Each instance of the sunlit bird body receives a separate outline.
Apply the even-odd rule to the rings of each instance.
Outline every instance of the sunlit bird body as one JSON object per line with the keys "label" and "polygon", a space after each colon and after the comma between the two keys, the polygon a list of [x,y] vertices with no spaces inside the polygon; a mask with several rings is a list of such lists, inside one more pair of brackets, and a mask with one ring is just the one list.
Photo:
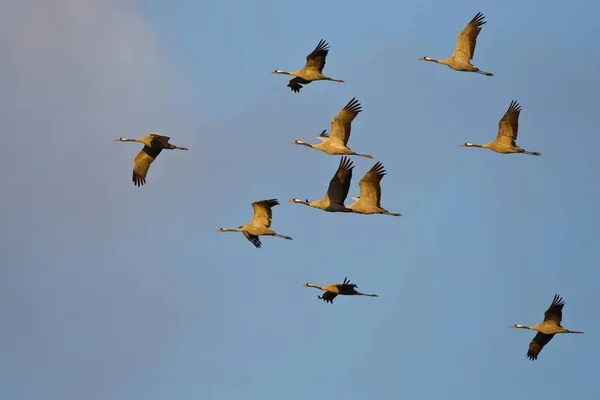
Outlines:
{"label": "sunlit bird body", "polygon": [[467,147],[486,148],[502,154],[520,153],[529,155],[540,156],[542,153],[528,151],[521,148],[516,145],[516,141],[518,136],[518,122],[521,110],[521,106],[514,100],[512,100],[507,111],[499,122],[497,137],[492,141],[483,145],[479,145],[468,142],[460,145],[462,147]]}
{"label": "sunlit bird body", "polygon": [[332,155],[354,155],[369,158],[374,158],[368,154],[360,154],[356,153],[347,146],[351,131],[351,123],[362,110],[361,105],[354,97],[331,121],[331,134],[328,135],[325,129],[317,138],[323,143],[315,144],[310,144],[300,140],[296,140],[291,143],[306,146],[326,153]]}
{"label": "sunlit bird body", "polygon": [[564,304],[564,300],[556,293],[550,306],[545,312],[544,317],[544,321],[534,326],[527,326],[519,324],[515,324],[509,328],[517,328],[533,330],[538,332],[529,345],[529,348],[526,356],[531,360],[536,360],[543,347],[553,338],[555,334],[565,334],[569,333],[576,334],[582,334],[585,332],[579,331],[573,331],[566,329],[561,326],[562,316],[562,311]]}
{"label": "sunlit bird body", "polygon": [[297,93],[301,90],[302,85],[306,85],[314,81],[325,80],[339,82],[343,83],[344,81],[340,79],[334,79],[324,75],[322,72],[326,62],[326,57],[328,54],[329,46],[322,38],[317,46],[306,58],[306,64],[302,69],[290,72],[286,72],[278,69],[274,70],[271,74],[284,74],[294,76],[289,82],[287,86],[291,88],[292,91]]}
{"label": "sunlit bird body", "polygon": [[221,232],[242,232],[245,237],[257,248],[261,248],[261,242],[259,236],[274,236],[288,240],[292,240],[292,237],[281,235],[271,229],[272,215],[272,207],[279,205],[278,199],[269,199],[253,202],[252,205],[254,212],[252,220],[248,224],[241,226],[237,229],[221,228],[216,231]]}
{"label": "sunlit bird body", "polygon": [[185,150],[189,149],[184,147],[179,147],[169,143],[170,137],[165,136],[155,133],[150,133],[149,135],[133,139],[123,137],[115,139],[115,141],[124,142],[135,142],[144,144],[144,147],[136,155],[134,159],[133,171],[133,175],[132,179],[134,184],[139,187],[146,183],[146,177],[151,164],[161,152],[163,149],[172,150],[174,149]]}
{"label": "sunlit bird body", "polygon": [[334,283],[324,286],[318,286],[311,283],[307,283],[302,286],[307,287],[315,288],[326,292],[316,297],[323,300],[324,302],[333,303],[334,298],[338,295],[362,296],[375,297],[380,297],[375,294],[365,294],[358,291],[355,289],[359,286],[353,284],[345,277],[343,283]]}
{"label": "sunlit bird body", "polygon": [[433,62],[445,65],[457,71],[472,72],[489,76],[493,76],[494,74],[490,72],[482,71],[478,68],[472,65],[471,61],[473,58],[476,46],[477,38],[482,28],[481,28],[486,22],[482,13],[477,13],[473,19],[468,23],[458,35],[455,49],[451,57],[440,60],[436,60],[426,56],[419,59],[420,60]]}
{"label": "sunlit bird body", "polygon": [[344,205],[351,183],[353,167],[352,162],[348,157],[342,156],[340,162],[338,169],[331,180],[326,194],[322,199],[313,201],[303,200],[296,198],[290,199],[289,202],[301,204],[329,212],[353,212]]}
{"label": "sunlit bird body", "polygon": [[359,182],[360,193],[360,197],[350,197],[356,202],[347,206],[350,209],[357,213],[364,214],[381,214],[395,216],[400,216],[403,214],[397,213],[392,213],[381,207],[381,187],[380,183],[386,172],[383,165],[378,161],[364,176]]}

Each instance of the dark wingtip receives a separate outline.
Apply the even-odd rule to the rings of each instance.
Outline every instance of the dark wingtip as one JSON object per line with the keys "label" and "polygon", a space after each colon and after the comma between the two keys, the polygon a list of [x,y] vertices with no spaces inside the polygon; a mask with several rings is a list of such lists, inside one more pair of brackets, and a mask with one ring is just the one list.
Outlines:
{"label": "dark wingtip", "polygon": [[564,300],[559,294],[555,294],[552,304],[555,305],[565,305]]}
{"label": "dark wingtip", "polygon": [[257,204],[261,204],[270,208],[276,206],[280,204],[278,200],[279,199],[273,198],[272,199],[260,200],[257,201],[252,204],[254,204],[259,203]]}
{"label": "dark wingtip", "polygon": [[318,44],[317,46],[317,50],[326,51],[330,50],[329,49],[329,45],[326,41],[325,39],[321,39]]}
{"label": "dark wingtip", "polygon": [[386,172],[384,167],[382,163],[378,161],[377,161],[373,167],[372,166],[371,172],[372,172],[377,175],[384,176],[386,175]]}
{"label": "dark wingtip", "polygon": [[347,170],[351,170],[354,168],[353,163],[353,162],[350,158],[346,156],[342,156],[340,162],[340,168],[343,169]]}
{"label": "dark wingtip", "polygon": [[519,103],[515,100],[513,99],[510,104],[509,107],[509,111],[514,111],[512,112],[520,113],[521,109],[521,107]]}
{"label": "dark wingtip", "polygon": [[485,17],[482,12],[478,12],[473,18],[471,21],[471,23],[479,27],[487,23],[488,22],[484,20],[485,18]]}
{"label": "dark wingtip", "polygon": [[139,187],[144,185],[146,183],[146,179],[142,175],[136,174],[134,171],[133,174],[132,180],[134,184],[134,185]]}
{"label": "dark wingtip", "polygon": [[347,109],[347,110],[358,114],[359,113],[362,111],[362,106],[358,100],[355,97],[351,99],[344,108]]}

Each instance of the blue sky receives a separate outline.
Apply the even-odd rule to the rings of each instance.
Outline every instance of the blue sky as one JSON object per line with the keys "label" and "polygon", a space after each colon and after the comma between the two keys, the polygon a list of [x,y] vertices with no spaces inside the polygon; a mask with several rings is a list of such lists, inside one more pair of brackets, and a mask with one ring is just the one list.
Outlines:
{"label": "blue sky", "polygon": [[[599,398],[596,365],[600,274],[597,267],[600,187],[597,125],[600,4],[592,1],[550,2],[543,5],[513,1],[330,2],[306,1],[300,6],[275,1],[239,2],[68,0],[7,0],[0,18],[0,134],[4,145],[0,159],[0,211],[0,398],[17,400],[124,399],[301,399],[334,395],[348,399],[528,399]],[[351,196],[358,196],[358,180],[378,160],[385,165],[382,206],[404,217],[331,214],[286,202],[293,197],[320,199],[340,159],[289,143],[296,138],[311,142],[353,96],[361,102],[364,111],[354,120],[350,147],[375,156],[374,160],[356,158]],[[457,34],[479,10],[486,16],[473,64],[496,75],[490,78],[416,60],[421,56],[444,58],[452,54]],[[539,323],[555,292],[565,298],[563,325],[586,334],[555,337],[533,363],[524,358],[533,332],[507,329],[509,325]],[[131,163],[140,145],[112,141],[119,136],[138,137],[154,130],[190,152],[163,152],[149,172],[147,185],[139,189],[131,183]],[[273,228],[295,241],[265,238],[259,251],[239,234],[219,234],[215,229],[245,224],[252,215],[251,201],[277,197],[282,204],[274,209]],[[487,150],[459,148],[465,142],[485,143],[495,137],[499,121],[513,98],[522,105],[518,144],[543,156],[501,155]],[[272,69],[297,70],[322,37],[331,44],[325,73],[346,83],[316,82],[292,94],[287,77],[270,75]],[[300,287],[307,281],[324,285],[346,277],[380,298],[338,298],[332,306],[317,299],[317,290]]]}

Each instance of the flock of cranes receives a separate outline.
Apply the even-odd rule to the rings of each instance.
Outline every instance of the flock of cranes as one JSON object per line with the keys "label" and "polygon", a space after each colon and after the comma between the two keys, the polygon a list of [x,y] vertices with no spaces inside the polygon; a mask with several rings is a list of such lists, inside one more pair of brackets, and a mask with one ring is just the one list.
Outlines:
{"label": "flock of cranes", "polygon": [[[400,217],[401,213],[390,212],[381,207],[381,180],[386,174],[383,164],[377,161],[359,182],[360,196],[351,198],[354,204],[345,205],[351,184],[354,165],[348,156],[358,156],[372,159],[373,155],[357,153],[348,147],[352,122],[362,110],[361,103],[354,97],[331,121],[331,132],[324,131],[317,137],[322,143],[310,144],[301,140],[294,140],[292,144],[305,146],[330,155],[342,156],[337,170],[331,180],[323,198],[312,201],[293,198],[288,202],[304,205],[324,211],[363,214],[380,214]],[[471,72],[493,77],[494,73],[483,71],[472,65],[478,35],[486,22],[482,13],[477,13],[458,35],[455,50],[450,57],[440,60],[424,57],[418,59],[445,65],[457,71]],[[533,330],[538,332],[529,345],[527,357],[532,360],[536,360],[543,347],[557,334],[580,334],[584,332],[567,330],[561,326],[563,299],[556,293],[552,303],[545,313],[544,321],[536,325],[528,326],[517,324],[510,327]],[[272,219],[272,208],[280,204],[276,198],[252,202],[253,216],[250,222],[237,228],[219,228],[217,232],[241,232],[257,249],[262,247],[260,236],[271,236],[293,241],[291,236],[282,235],[271,229]],[[517,146],[518,124],[521,107],[514,99],[500,121],[496,138],[482,146],[468,142],[459,146],[485,148],[504,154],[518,153],[539,156],[539,152],[528,151]],[[120,142],[137,142],[145,145],[134,158],[132,182],[138,187],[144,185],[150,166],[163,149],[172,150],[189,150],[169,143],[170,138],[156,133],[151,133],[147,136],[134,139],[124,138],[114,139]],[[330,47],[325,40],[320,40],[317,46],[306,58],[305,67],[290,73],[277,69],[271,73],[294,76],[287,85],[294,93],[299,93],[303,86],[315,81],[331,81],[343,83],[343,79],[335,79],[322,74]],[[310,283],[302,285],[324,291],[318,298],[330,304],[339,295],[379,297],[375,294],[365,294],[356,290],[357,286],[345,278],[343,282],[320,286]]]}

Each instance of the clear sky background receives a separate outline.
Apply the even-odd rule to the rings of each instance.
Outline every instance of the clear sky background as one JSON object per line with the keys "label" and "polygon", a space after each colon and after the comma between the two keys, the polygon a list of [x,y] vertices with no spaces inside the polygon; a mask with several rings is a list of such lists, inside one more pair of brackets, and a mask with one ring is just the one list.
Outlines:
{"label": "clear sky background", "polygon": [[[600,283],[598,268],[600,177],[598,118],[600,4],[593,0],[564,2],[482,1],[303,1],[231,1],[3,0],[0,18],[0,188],[0,398],[10,400],[301,399],[330,396],[351,399],[600,399],[598,376]],[[404,217],[331,214],[286,202],[293,197],[317,199],[323,196],[340,158],[290,144],[295,138],[311,142],[353,96],[365,109],[354,121],[350,146],[357,152],[374,154],[375,159],[356,158],[351,196],[358,196],[358,181],[377,160],[386,166],[382,205]],[[479,10],[488,20],[479,37],[474,65],[497,74],[490,78],[416,60],[425,55],[440,59],[452,55],[458,33]],[[556,336],[533,363],[524,357],[534,332],[507,329],[510,325],[539,323],[556,292],[565,298],[563,325],[586,334]],[[131,183],[132,160],[140,145],[112,141],[119,136],[136,137],[159,131],[190,152],[164,151],[150,169],[147,185],[139,189]],[[499,121],[513,98],[522,104],[518,144],[543,156],[503,155],[487,150],[459,148],[463,142],[485,143],[495,137]],[[240,234],[216,233],[216,228],[243,225],[252,217],[251,201],[277,197],[282,204],[274,209],[273,228],[295,240],[265,238],[259,251]],[[289,77],[269,75],[273,69],[298,70],[322,37],[331,43],[325,73],[346,83],[316,82],[293,94],[286,86]],[[380,298],[338,297],[332,305],[319,301],[317,290],[300,287],[308,281],[324,286],[346,277]]]}

